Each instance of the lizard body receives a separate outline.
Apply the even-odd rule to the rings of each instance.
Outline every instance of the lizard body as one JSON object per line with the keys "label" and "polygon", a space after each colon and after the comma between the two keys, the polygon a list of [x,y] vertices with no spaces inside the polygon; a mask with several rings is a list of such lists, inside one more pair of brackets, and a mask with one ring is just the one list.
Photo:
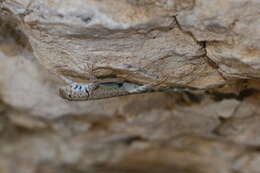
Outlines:
{"label": "lizard body", "polygon": [[61,97],[68,100],[73,101],[79,101],[94,100],[122,96],[134,94],[139,94],[147,92],[153,92],[157,91],[157,89],[153,89],[151,85],[140,85],[124,82],[117,82],[97,83],[77,83],[75,82],[71,84],[60,88],[59,91]]}
{"label": "lizard body", "polygon": [[90,83],[80,83],[74,82],[59,89],[60,96],[64,99],[66,99],[72,101],[80,101],[95,100],[109,98],[123,96],[135,94],[140,94],[150,92],[178,92],[183,91],[198,90],[200,89],[192,88],[182,88],[178,87],[174,88],[154,88],[152,87],[156,84],[139,85],[131,83],[125,82],[104,82],[94,83],[96,82]]}

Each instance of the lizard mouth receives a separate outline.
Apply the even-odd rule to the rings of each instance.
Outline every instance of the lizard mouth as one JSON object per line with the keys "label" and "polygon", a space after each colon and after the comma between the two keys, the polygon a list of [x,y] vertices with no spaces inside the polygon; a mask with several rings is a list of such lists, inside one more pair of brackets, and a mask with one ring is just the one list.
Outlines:
{"label": "lizard mouth", "polygon": [[66,88],[65,87],[61,87],[60,89],[59,87],[59,95],[64,99],[71,100],[72,99],[72,95],[70,93],[69,95],[67,91],[66,93]]}

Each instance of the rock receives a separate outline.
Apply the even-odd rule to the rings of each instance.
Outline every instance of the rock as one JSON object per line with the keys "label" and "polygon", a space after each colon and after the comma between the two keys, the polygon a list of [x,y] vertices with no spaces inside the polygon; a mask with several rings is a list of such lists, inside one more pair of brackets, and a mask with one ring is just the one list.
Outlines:
{"label": "rock", "polygon": [[259,116],[249,116],[251,117],[237,118],[229,119],[227,120],[216,129],[217,134],[218,134],[226,138],[236,142],[239,143],[245,144],[258,146],[260,142],[260,139],[258,135],[260,120]]}
{"label": "rock", "polygon": [[[143,149],[135,149],[130,151],[126,153],[115,167],[122,169],[126,171],[133,172],[169,172],[174,171],[182,173],[196,172],[200,173],[213,172],[227,172],[227,173],[235,171],[240,170],[241,165],[246,164],[246,159],[242,160],[236,159],[233,159],[240,156],[245,157],[250,155],[246,153],[249,149],[227,142],[220,142],[213,138],[208,138],[195,136],[191,136],[187,135],[187,136],[178,137],[163,143],[158,143],[147,147]],[[250,165],[248,171],[254,170]],[[255,157],[259,157],[258,153]],[[249,163],[253,164],[250,160]],[[241,162],[238,164],[238,160]]]}
{"label": "rock", "polygon": [[[159,172],[200,173],[228,173],[232,172],[247,173],[259,173],[259,148],[259,75],[258,63],[259,51],[259,2],[255,0],[214,0],[210,1],[194,0],[88,0],[87,2],[78,0],[57,1],[5,0],[0,3],[0,173],[46,173],[71,172],[75,173],[90,172],[97,173],[110,172],[114,173],[129,172],[155,173]],[[87,102],[71,102],[61,99],[58,95],[58,88],[65,84],[59,77],[60,74],[76,81],[87,82],[95,77],[99,80],[124,80],[140,84],[146,84],[168,79],[158,87],[193,87],[190,91],[141,94]]]}
{"label": "rock", "polygon": [[217,0],[209,1],[197,0],[193,7],[187,10],[180,11],[177,17],[182,29],[186,31],[191,32],[198,41],[206,41],[206,46],[207,56],[216,63],[219,68],[218,70],[226,77],[239,78],[245,79],[249,78],[259,78],[259,66],[260,36],[259,32],[260,28],[259,24],[260,20],[260,16],[259,12],[260,4],[258,0]]}
{"label": "rock", "polygon": [[0,54],[1,63],[0,66],[1,71],[0,80],[0,91],[3,101],[9,105],[21,110],[27,111],[31,115],[53,118],[66,114],[70,114],[74,113],[77,114],[90,113],[91,110],[95,111],[104,110],[108,111],[104,111],[96,112],[98,114],[102,114],[106,112],[108,116],[110,110],[106,108],[106,104],[103,106],[98,106],[103,102],[107,102],[109,107],[112,108],[113,102],[102,101],[94,103],[93,102],[77,103],[72,104],[61,99],[58,95],[58,85],[47,80],[49,78],[47,74],[40,70],[38,66],[26,58],[20,57],[7,58],[2,54]]}
{"label": "rock", "polygon": [[212,131],[219,125],[219,121],[217,118],[203,115],[204,114],[197,114],[190,110],[180,108],[174,111],[156,110],[149,112],[144,113],[132,118],[127,121],[129,122],[116,123],[111,127],[119,132],[125,132],[134,135],[140,136],[144,138],[153,139],[159,140],[168,139],[172,137],[177,136],[188,134],[202,134],[206,136],[208,135],[210,136]]}
{"label": "rock", "polygon": [[9,114],[7,115],[11,123],[16,126],[20,128],[24,128],[25,129],[34,131],[48,128],[48,126],[47,122],[43,122],[45,121],[38,118],[28,115],[16,112],[9,112]]}
{"label": "rock", "polygon": [[235,99],[227,99],[217,102],[213,102],[205,99],[204,103],[202,103],[198,105],[194,105],[188,108],[185,108],[185,109],[190,111],[191,112],[196,112],[197,114],[201,114],[207,116],[225,119],[235,116],[238,116],[242,114],[237,114],[238,108],[240,111],[241,102]]}
{"label": "rock", "polygon": [[[58,87],[64,84],[59,79],[49,72],[44,69],[35,61],[31,60],[29,52],[23,52],[23,50],[20,55],[13,55],[9,57],[10,54],[5,50],[6,55],[0,52],[0,58],[1,62],[0,67],[0,96],[4,103],[18,110],[24,111],[31,116],[39,116],[45,118],[54,118],[69,114],[85,114],[97,116],[102,115],[109,116],[113,116],[118,110],[123,109],[124,106],[135,102],[136,97],[131,97],[127,100],[120,98],[116,98],[105,100],[76,103],[65,101],[58,96]],[[12,47],[15,47],[15,41],[11,41],[4,47],[10,47],[9,50],[13,50]],[[157,98],[156,94],[152,97]],[[167,98],[165,94],[164,98]]]}
{"label": "rock", "polygon": [[11,164],[10,160],[8,160],[2,156],[0,158],[0,172],[5,173],[10,173],[11,171],[11,165],[10,162]]}
{"label": "rock", "polygon": [[242,172],[249,173],[255,173],[259,172],[259,167],[260,159],[259,154],[256,154],[252,152],[253,153],[251,153],[247,155],[242,156],[237,162],[238,163],[234,166],[238,166],[237,169],[238,170]]}
{"label": "rock", "polygon": [[[181,31],[170,11],[156,10],[158,4],[151,4],[152,7],[143,6],[132,2],[124,1],[120,2],[114,1],[110,3],[101,2],[92,0],[91,3],[74,3],[71,1],[69,6],[65,3],[40,3],[36,0],[28,7],[29,13],[24,16],[21,27],[23,31],[29,39],[33,49],[34,54],[45,67],[58,74],[68,76],[88,79],[92,76],[109,76],[113,75],[119,78],[127,79],[130,81],[142,83],[154,82],[168,76],[168,80],[165,86],[178,85],[183,85],[201,88],[207,88],[224,84],[223,78],[207,62],[204,57],[206,50],[189,35]],[[15,1],[11,4],[7,1],[2,4],[14,14],[19,12],[13,7],[17,2]],[[151,14],[152,9],[157,12]],[[121,10],[120,17],[117,15]],[[138,11],[143,13],[132,13]],[[165,9],[169,8],[166,4]],[[190,0],[185,3],[189,4]],[[109,10],[112,8],[116,10]]]}

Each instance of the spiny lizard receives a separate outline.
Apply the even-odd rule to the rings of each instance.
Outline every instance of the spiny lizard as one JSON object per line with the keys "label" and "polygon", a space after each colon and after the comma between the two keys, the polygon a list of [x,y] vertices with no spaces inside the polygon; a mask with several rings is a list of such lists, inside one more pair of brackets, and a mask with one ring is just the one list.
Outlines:
{"label": "spiny lizard", "polygon": [[93,100],[109,98],[128,95],[145,93],[148,92],[154,92],[161,91],[159,92],[176,91],[190,91],[190,89],[184,88],[154,88],[154,85],[155,86],[162,83],[162,81],[160,81],[154,84],[141,85],[125,82],[100,82],[84,83],[70,82],[70,84],[62,87],[59,89],[59,93],[62,98],[72,101],[82,101]]}

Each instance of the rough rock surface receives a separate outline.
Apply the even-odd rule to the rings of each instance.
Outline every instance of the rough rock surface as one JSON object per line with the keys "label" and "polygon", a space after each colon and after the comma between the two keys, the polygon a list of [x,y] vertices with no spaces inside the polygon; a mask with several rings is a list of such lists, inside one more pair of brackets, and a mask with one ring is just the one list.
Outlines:
{"label": "rough rock surface", "polygon": [[[82,0],[47,1],[39,0],[1,0],[0,5],[0,173],[79,173],[86,172],[101,173],[105,172],[118,173],[155,173],[168,172],[191,173],[259,173],[260,155],[259,151],[260,139],[259,79],[260,37],[260,2],[256,0],[213,0],[209,1],[197,0]],[[80,81],[90,80],[93,76],[99,78],[116,78],[142,84],[158,81],[167,76],[167,81],[160,87],[171,87],[179,85],[204,89],[206,92],[156,93],[130,96],[87,102],[71,102],[63,100],[58,96],[57,88],[65,83],[58,76],[61,75]]]}
{"label": "rough rock surface", "polygon": [[217,71],[207,63],[205,56],[205,48],[190,36],[181,31],[174,16],[177,7],[170,3],[169,5],[159,2],[147,2],[119,1],[110,1],[110,4],[105,1],[88,1],[80,3],[73,1],[68,1],[61,3],[58,0],[51,3],[46,3],[39,1],[32,1],[32,3],[25,3],[19,8],[13,8],[15,1],[11,2],[7,1],[2,5],[14,14],[25,13],[20,15],[21,26],[23,31],[27,35],[36,57],[50,70],[61,75],[83,78],[88,79],[94,74],[96,77],[114,75],[119,78],[127,79],[134,82],[145,83],[159,80],[167,76],[169,85],[182,85],[203,88],[225,84],[224,81]]}
{"label": "rough rock surface", "polygon": [[260,2],[257,0],[216,0],[210,1],[196,0],[194,7],[188,10],[181,11],[177,17],[182,29],[193,34],[197,41],[207,41],[206,48],[208,57],[216,63],[219,68],[218,70],[226,77],[245,78],[259,78],[259,63],[260,49],[259,45],[260,39],[260,16],[259,12]]}

